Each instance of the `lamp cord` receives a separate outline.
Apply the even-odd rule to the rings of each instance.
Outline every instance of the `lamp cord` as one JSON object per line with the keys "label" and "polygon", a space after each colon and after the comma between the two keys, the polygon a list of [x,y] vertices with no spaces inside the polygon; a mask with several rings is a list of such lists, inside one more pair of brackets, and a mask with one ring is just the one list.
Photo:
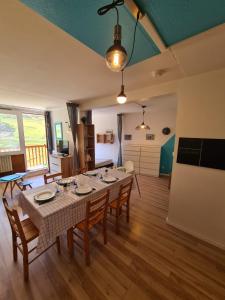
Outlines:
{"label": "lamp cord", "polygon": [[135,44],[136,38],[136,32],[139,19],[140,15],[140,11],[139,10],[137,14],[136,21],[134,30],[133,41],[132,48],[130,57],[128,61],[124,67],[123,70],[129,65],[132,59],[134,51]]}
{"label": "lamp cord", "polygon": [[111,9],[115,9],[117,14],[117,26],[119,23],[119,15],[117,6],[121,6],[124,5],[124,0],[112,0],[114,1],[110,4],[104,6],[98,9],[97,12],[100,16],[104,15],[110,11]]}
{"label": "lamp cord", "polygon": [[[124,67],[121,71],[122,75],[122,84],[123,86],[124,73],[123,73],[125,69],[130,63],[133,56],[135,43],[136,37],[136,32],[137,26],[139,19],[140,15],[140,11],[138,11],[135,25],[133,38],[133,42],[132,49],[130,57],[128,61]],[[144,118],[144,112],[143,114],[143,120]]]}

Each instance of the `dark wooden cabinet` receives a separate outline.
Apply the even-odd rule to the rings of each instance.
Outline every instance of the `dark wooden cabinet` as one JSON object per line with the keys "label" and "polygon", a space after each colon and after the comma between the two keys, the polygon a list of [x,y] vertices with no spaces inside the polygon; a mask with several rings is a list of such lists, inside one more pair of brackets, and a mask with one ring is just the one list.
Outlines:
{"label": "dark wooden cabinet", "polygon": [[94,125],[90,124],[91,125],[78,124],[78,151],[80,167],[81,168],[87,167],[87,170],[91,170],[95,169],[95,138]]}
{"label": "dark wooden cabinet", "polygon": [[14,173],[26,172],[25,158],[24,154],[15,154],[17,155],[12,155],[0,156],[0,177]]}

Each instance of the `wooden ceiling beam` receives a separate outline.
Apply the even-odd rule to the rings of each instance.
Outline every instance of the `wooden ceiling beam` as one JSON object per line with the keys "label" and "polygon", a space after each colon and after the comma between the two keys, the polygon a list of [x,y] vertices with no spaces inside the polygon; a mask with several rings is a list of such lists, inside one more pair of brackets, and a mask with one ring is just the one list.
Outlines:
{"label": "wooden ceiling beam", "polygon": [[153,41],[156,45],[160,51],[161,53],[166,51],[167,49],[167,48],[161,37],[156,29],[154,25],[148,16],[143,12],[139,8],[133,0],[125,0],[125,4],[131,13],[134,17],[136,20],[138,11],[140,11],[141,14],[140,15],[139,22],[143,27]]}

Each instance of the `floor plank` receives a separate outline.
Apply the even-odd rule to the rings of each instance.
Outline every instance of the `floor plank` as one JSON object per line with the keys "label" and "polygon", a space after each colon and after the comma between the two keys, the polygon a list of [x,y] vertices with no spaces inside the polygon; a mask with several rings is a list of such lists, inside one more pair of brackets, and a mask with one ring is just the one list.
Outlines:
{"label": "floor plank", "polygon": [[[132,191],[130,224],[126,224],[125,217],[121,220],[121,231],[119,236],[115,234],[113,224],[108,223],[108,243],[104,246],[101,234],[93,242],[91,246],[91,267],[85,267],[84,258],[81,250],[76,248],[74,258],[68,257],[65,234],[61,238],[62,254],[58,255],[56,249],[52,248],[30,266],[30,283],[24,283],[22,273],[22,261],[20,256],[17,264],[13,262],[11,244],[11,232],[2,202],[0,204],[0,299],[7,300],[71,299],[78,300],[103,300],[108,299],[137,300],[190,300],[194,299],[207,300],[225,300],[225,252],[207,244],[166,224],[169,200],[168,182],[167,178],[155,178],[144,176],[138,176],[142,196],[140,199],[136,190]],[[32,178],[33,186],[43,185],[43,177]],[[16,206],[16,200],[10,201]],[[2,186],[0,186],[0,192],[2,192]]]}

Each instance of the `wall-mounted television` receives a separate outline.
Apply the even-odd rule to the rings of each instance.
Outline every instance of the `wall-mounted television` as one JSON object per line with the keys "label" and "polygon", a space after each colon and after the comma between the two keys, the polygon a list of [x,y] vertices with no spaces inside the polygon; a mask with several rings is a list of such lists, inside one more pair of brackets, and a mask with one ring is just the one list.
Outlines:
{"label": "wall-mounted television", "polygon": [[57,149],[57,153],[63,154],[65,155],[69,155],[69,141],[67,140],[57,140],[56,143]]}
{"label": "wall-mounted television", "polygon": [[197,138],[179,138],[178,152],[177,157],[177,163],[193,165],[198,166],[211,168],[225,170],[225,139],[219,139]]}

